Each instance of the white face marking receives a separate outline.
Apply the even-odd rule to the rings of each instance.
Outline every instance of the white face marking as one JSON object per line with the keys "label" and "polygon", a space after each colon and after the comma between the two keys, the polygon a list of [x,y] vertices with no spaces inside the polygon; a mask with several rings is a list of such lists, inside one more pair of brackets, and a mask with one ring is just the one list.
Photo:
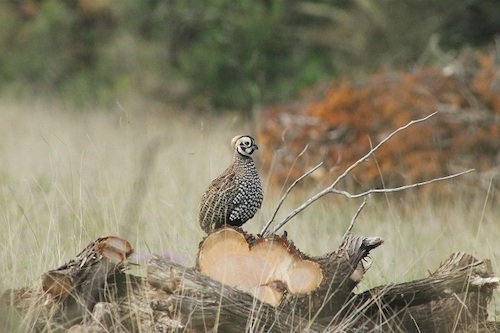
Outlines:
{"label": "white face marking", "polygon": [[241,137],[237,140],[235,145],[238,152],[239,153],[244,156],[249,156],[258,148],[255,143],[255,142],[252,137],[246,136],[242,136],[244,137]]}

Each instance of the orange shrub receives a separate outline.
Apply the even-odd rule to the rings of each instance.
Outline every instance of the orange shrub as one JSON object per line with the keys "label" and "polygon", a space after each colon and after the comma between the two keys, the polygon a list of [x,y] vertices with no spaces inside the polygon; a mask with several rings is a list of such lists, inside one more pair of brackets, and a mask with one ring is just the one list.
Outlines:
{"label": "orange shrub", "polygon": [[[397,135],[354,171],[346,180],[342,187],[352,190],[398,186],[430,179],[469,168],[476,168],[480,173],[491,169],[500,163],[500,68],[492,55],[482,53],[469,57],[463,57],[447,70],[431,67],[423,67],[410,72],[384,72],[373,76],[366,83],[359,85],[347,80],[343,80],[329,88],[320,99],[313,101],[303,101],[290,105],[276,106],[264,112],[259,140],[264,148],[263,161],[270,171],[272,181],[279,184],[289,183],[321,161],[325,162],[321,171],[315,174],[316,179],[328,185],[342,172],[393,131],[411,121],[437,111],[437,115],[425,122],[413,126]],[[299,158],[298,156],[307,144],[307,149]]]}

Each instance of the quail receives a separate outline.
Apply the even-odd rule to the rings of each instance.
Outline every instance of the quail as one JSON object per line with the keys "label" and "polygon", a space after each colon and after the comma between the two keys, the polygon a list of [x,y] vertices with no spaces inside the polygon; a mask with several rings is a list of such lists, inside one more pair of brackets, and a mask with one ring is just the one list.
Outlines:
{"label": "quail", "polygon": [[242,225],[254,216],[256,212],[261,206],[263,199],[263,191],[260,179],[252,157],[253,152],[258,149],[255,139],[248,135],[234,137],[231,142],[234,153],[232,161],[228,168],[220,175],[215,179],[210,184],[203,194],[199,208],[199,222],[202,229],[208,233],[225,225],[238,226]]}

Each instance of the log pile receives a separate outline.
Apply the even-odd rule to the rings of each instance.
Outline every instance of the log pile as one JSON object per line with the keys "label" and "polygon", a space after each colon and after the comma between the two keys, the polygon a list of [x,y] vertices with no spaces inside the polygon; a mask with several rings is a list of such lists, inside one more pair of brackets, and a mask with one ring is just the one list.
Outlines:
{"label": "log pile", "polygon": [[367,268],[365,258],[384,242],[379,238],[346,234],[338,250],[318,257],[309,257],[294,246],[286,236],[256,237],[246,234],[240,229],[227,227],[210,234],[201,242],[196,267],[187,267],[154,255],[147,261],[145,277],[136,276],[126,271],[132,250],[129,243],[116,237],[105,237],[92,242],[74,259],[59,268],[45,273],[37,286],[6,291],[0,298],[0,311],[7,314],[6,329],[35,332],[207,332],[472,332],[500,332],[499,324],[487,321],[487,306],[499,281],[493,274],[489,260],[478,260],[466,253],[455,253],[442,263],[438,269],[428,277],[419,280],[377,287],[360,293],[354,293],[354,287],[360,282]]}

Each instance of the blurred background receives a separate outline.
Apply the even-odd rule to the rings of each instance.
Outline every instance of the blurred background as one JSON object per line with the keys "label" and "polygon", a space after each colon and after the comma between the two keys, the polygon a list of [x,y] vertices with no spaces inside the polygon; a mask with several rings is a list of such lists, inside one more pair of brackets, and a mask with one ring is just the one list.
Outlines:
{"label": "blurred background", "polygon": [[[324,165],[296,189],[278,215],[277,221],[325,186],[390,133],[410,121],[438,111],[436,116],[397,135],[354,171],[339,187],[354,193],[372,188],[396,187],[474,168],[476,172],[441,185],[375,198],[354,228],[357,233],[380,236],[386,240],[369,284],[407,279],[432,270],[453,251],[463,250],[492,259],[496,269],[500,255],[498,244],[500,161],[500,2],[496,0],[423,0],[419,1],[315,0],[5,0],[0,2],[0,233],[2,271],[0,289],[35,280],[42,272],[60,265],[96,237],[113,234],[127,238],[140,256],[160,252],[192,264],[202,233],[197,224],[197,205],[205,187],[231,162],[230,139],[246,131],[256,137],[260,148],[256,160],[267,192],[263,208],[246,228],[257,233],[270,217],[284,188],[320,161]],[[285,228],[300,248],[309,254],[322,254],[335,248],[360,203],[327,197],[290,222]]]}
{"label": "blurred background", "polygon": [[[273,180],[283,184],[291,174],[297,176],[321,159],[325,161],[324,172],[351,164],[374,141],[379,141],[383,134],[411,120],[439,110],[443,114],[423,129],[431,140],[422,142],[413,135],[379,152],[381,169],[375,165],[359,171],[366,175],[353,180],[354,184],[381,186],[383,182],[420,181],[429,176],[462,168],[475,168],[488,174],[479,181],[487,187],[492,174],[497,174],[500,161],[500,81],[498,69],[500,54],[500,3],[494,0],[382,1],[317,1],[275,0],[250,1],[216,0],[169,1],[153,0],[142,1],[76,0],[67,1],[7,0],[0,4],[1,27],[0,40],[0,92],[15,99],[43,98],[80,109],[111,106],[133,100],[138,105],[180,112],[191,111],[203,116],[230,113],[238,115],[267,147],[274,147],[263,155],[263,164],[275,168]],[[307,143],[308,153],[298,164],[293,161]]]}
{"label": "blurred background", "polygon": [[347,0],[330,1],[264,0],[251,2],[240,0],[169,0],[122,1],[100,0],[5,0],[0,5],[1,24],[0,45],[0,82],[3,93],[20,94],[52,94],[56,97],[82,104],[114,102],[119,96],[133,95],[168,102],[183,102],[200,109],[221,112],[229,109],[247,112],[256,107],[296,99],[302,91],[343,77],[355,80],[363,79],[383,68],[411,71],[423,66],[449,66],[463,49],[483,50],[494,47],[500,30],[500,4],[494,0],[379,1]]}

